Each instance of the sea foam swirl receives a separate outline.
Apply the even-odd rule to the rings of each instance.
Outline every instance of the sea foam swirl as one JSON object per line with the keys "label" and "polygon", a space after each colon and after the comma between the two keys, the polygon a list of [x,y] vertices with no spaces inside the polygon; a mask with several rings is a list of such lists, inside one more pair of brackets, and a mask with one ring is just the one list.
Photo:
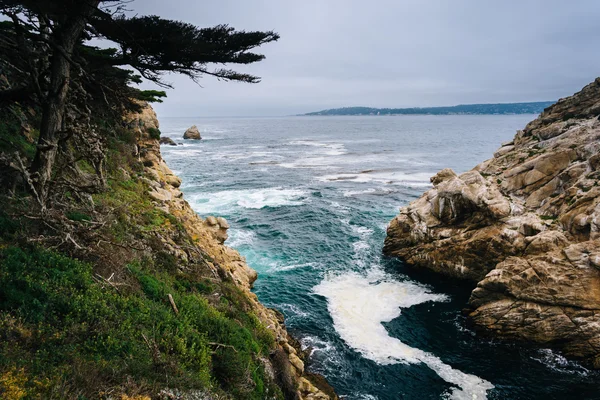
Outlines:
{"label": "sea foam swirl", "polygon": [[400,316],[402,308],[407,308],[426,302],[446,301],[448,296],[429,292],[426,287],[407,281],[402,282],[389,279],[384,273],[377,269],[373,269],[366,275],[353,272],[327,277],[313,289],[315,293],[324,296],[328,302],[328,309],[332,317],[335,329],[343,340],[363,356],[381,365],[400,363],[413,364],[424,363],[447,382],[457,386],[451,389],[447,397],[454,400],[486,399],[488,390],[494,387],[491,383],[474,375],[464,373],[446,364],[433,354],[409,346],[398,339],[390,336],[381,322],[388,322]]}

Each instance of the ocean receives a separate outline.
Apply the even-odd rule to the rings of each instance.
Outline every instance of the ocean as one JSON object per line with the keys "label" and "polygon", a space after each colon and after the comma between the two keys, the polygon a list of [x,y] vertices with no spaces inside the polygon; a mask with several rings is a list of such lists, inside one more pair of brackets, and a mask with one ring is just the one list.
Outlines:
{"label": "ocean", "polygon": [[[307,368],[326,377],[341,397],[351,399],[599,399],[599,375],[549,349],[500,341],[474,334],[462,312],[473,286],[424,271],[417,271],[399,261],[381,255],[387,224],[399,210],[431,187],[429,178],[445,167],[463,173],[491,156],[501,143],[510,139],[535,115],[454,115],[450,116],[225,118],[160,118],[162,134],[184,145],[162,147],[163,156],[171,168],[181,177],[184,196],[200,216],[225,216],[231,226],[226,244],[237,249],[260,275],[253,289],[262,303],[284,313],[288,329],[311,354]],[[203,141],[183,141],[183,132],[194,123],[199,128]]]}

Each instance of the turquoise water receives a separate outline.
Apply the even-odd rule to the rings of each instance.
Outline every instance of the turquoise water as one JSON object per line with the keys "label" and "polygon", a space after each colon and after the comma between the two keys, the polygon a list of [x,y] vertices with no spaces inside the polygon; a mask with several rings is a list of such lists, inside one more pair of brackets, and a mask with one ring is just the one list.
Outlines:
{"label": "turquoise water", "polygon": [[[227,244],[239,250],[260,274],[254,289],[262,303],[284,312],[289,330],[312,352],[308,368],[325,376],[345,399],[598,399],[597,388],[600,376],[552,351],[482,338],[470,330],[461,312],[468,298],[471,287],[439,276],[412,270],[400,262],[380,255],[387,224],[399,208],[418,197],[430,187],[429,177],[446,166],[462,173],[491,156],[500,143],[511,139],[534,115],[503,116],[318,117],[199,119],[161,118],[161,131],[183,146],[163,146],[163,155],[170,166],[183,180],[182,189],[187,200],[201,216],[222,215],[231,223]],[[182,133],[193,124],[198,125],[204,139],[198,142],[182,141]]]}

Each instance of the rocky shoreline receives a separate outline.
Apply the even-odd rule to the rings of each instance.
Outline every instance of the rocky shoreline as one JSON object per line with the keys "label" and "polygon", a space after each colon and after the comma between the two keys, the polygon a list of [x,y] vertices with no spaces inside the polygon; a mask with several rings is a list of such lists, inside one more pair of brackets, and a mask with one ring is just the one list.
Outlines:
{"label": "rocky shoreline", "polygon": [[[160,128],[156,114],[150,106],[146,106],[141,113],[128,116],[127,121],[130,126],[136,126],[138,140],[136,153],[144,165],[145,179],[150,188],[150,194],[158,208],[174,216],[183,226],[199,250],[208,256],[208,263],[217,279],[230,279],[241,289],[250,301],[254,312],[264,326],[272,332],[277,342],[277,349],[263,362],[272,379],[277,382],[288,398],[314,400],[338,399],[333,390],[323,377],[306,371],[304,364],[307,356],[302,351],[298,342],[286,330],[282,314],[261,304],[255,294],[251,292],[252,284],[257,278],[257,274],[237,251],[223,244],[227,237],[228,222],[223,218],[210,216],[205,219],[200,218],[183,197],[183,193],[179,189],[182,180],[174,174],[162,159],[159,140],[151,137],[147,131]],[[165,235],[163,243],[172,255],[183,261],[187,260],[190,249],[183,248]]]}
{"label": "rocky shoreline", "polygon": [[600,368],[600,184],[600,77],[579,92],[552,105],[495,153],[493,158],[460,175],[449,169],[442,170],[431,178],[434,187],[417,200],[402,209],[389,225],[383,251],[387,255],[397,257],[417,268],[426,268],[446,276],[468,280],[477,284],[469,300],[469,317],[477,329],[502,338],[532,342],[562,350],[566,355],[578,359],[595,368]]}

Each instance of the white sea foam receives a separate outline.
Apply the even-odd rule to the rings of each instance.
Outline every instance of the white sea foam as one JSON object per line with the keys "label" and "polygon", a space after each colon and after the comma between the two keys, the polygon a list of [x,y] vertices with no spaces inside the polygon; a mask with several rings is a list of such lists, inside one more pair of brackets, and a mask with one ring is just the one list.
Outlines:
{"label": "white sea foam", "polygon": [[[338,210],[338,212],[342,213],[343,214],[348,214],[350,213],[350,209],[348,206],[340,204],[339,202],[332,201],[328,201],[331,206]],[[349,219],[348,222],[349,224]]]}
{"label": "white sea foam", "polygon": [[275,265],[270,268],[270,271],[274,272],[278,272],[289,271],[299,269],[310,268],[314,267],[318,264],[317,263],[311,262],[307,263],[295,264],[279,265]]}
{"label": "white sea foam", "polygon": [[374,188],[370,188],[365,190],[351,191],[343,191],[343,196],[346,197],[352,197],[361,195],[366,194],[373,194],[377,192],[378,191]]}
{"label": "white sea foam", "polygon": [[372,235],[373,233],[373,229],[362,226],[356,225],[350,225],[351,228],[354,233],[358,234],[361,238],[365,238]]}
{"label": "white sea foam", "polygon": [[359,183],[369,183],[373,182],[411,187],[430,187],[431,185],[429,178],[434,174],[428,172],[422,173],[408,173],[397,171],[381,170],[383,171],[366,171],[358,173],[347,173],[333,174],[317,177],[318,181],[326,182],[347,181]]}
{"label": "white sea foam", "polygon": [[188,196],[193,209],[197,212],[204,215],[215,213],[226,214],[236,208],[259,209],[266,207],[297,206],[306,202],[307,200],[305,191],[294,189],[285,189],[276,187],[274,188],[240,190],[233,190],[209,193],[199,193]]}
{"label": "white sea foam", "polygon": [[382,322],[388,322],[400,316],[402,308],[406,308],[429,301],[444,301],[448,298],[444,295],[431,293],[426,287],[414,283],[394,281],[387,276],[381,270],[373,269],[366,275],[351,272],[340,275],[327,277],[314,288],[314,292],[327,298],[329,311],[332,317],[335,329],[343,340],[363,356],[382,365],[401,363],[409,364],[424,363],[446,381],[456,386],[448,394],[448,398],[459,400],[487,399],[486,392],[494,387],[491,383],[476,376],[464,373],[449,366],[434,355],[407,345],[389,335]]}
{"label": "white sea foam", "polygon": [[362,400],[378,400],[378,397],[377,397],[373,395],[361,393],[353,393],[352,396],[353,399]]}
{"label": "white sea foam", "polygon": [[203,151],[203,150],[195,148],[188,148],[186,149],[184,145],[184,148],[173,148],[172,151],[177,154],[177,157],[192,157],[200,155]]}
{"label": "white sea foam", "polygon": [[315,147],[323,149],[322,154],[333,156],[342,155],[348,153],[343,143],[328,142],[324,142],[309,140],[296,140],[290,142],[289,145],[302,146],[308,146]]}
{"label": "white sea foam", "polygon": [[245,230],[239,229],[233,229],[229,231],[230,235],[227,241],[227,246],[231,247],[236,248],[240,247],[244,245],[251,245],[254,241],[256,237],[256,233],[252,231]]}
{"label": "white sea foam", "polygon": [[310,355],[317,353],[323,353],[327,354],[334,350],[334,345],[330,342],[321,339],[315,336],[308,336],[301,338],[300,342],[303,350],[310,350]]}
{"label": "white sea foam", "polygon": [[283,311],[288,315],[286,315],[287,319],[298,318],[305,318],[310,316],[310,314],[304,311],[294,304],[285,303],[283,304],[278,304],[277,303],[276,308]]}
{"label": "white sea foam", "polygon": [[576,362],[567,359],[563,356],[549,349],[541,349],[538,351],[539,357],[531,357],[535,360],[543,364],[550,369],[558,372],[578,375],[583,376],[588,376],[590,371]]}
{"label": "white sea foam", "polygon": [[329,157],[304,157],[291,162],[280,163],[280,166],[285,168],[294,169],[313,169],[317,168],[320,169],[331,169],[335,170],[343,168],[341,166],[333,165],[331,164],[337,164],[337,158],[333,159]]}

